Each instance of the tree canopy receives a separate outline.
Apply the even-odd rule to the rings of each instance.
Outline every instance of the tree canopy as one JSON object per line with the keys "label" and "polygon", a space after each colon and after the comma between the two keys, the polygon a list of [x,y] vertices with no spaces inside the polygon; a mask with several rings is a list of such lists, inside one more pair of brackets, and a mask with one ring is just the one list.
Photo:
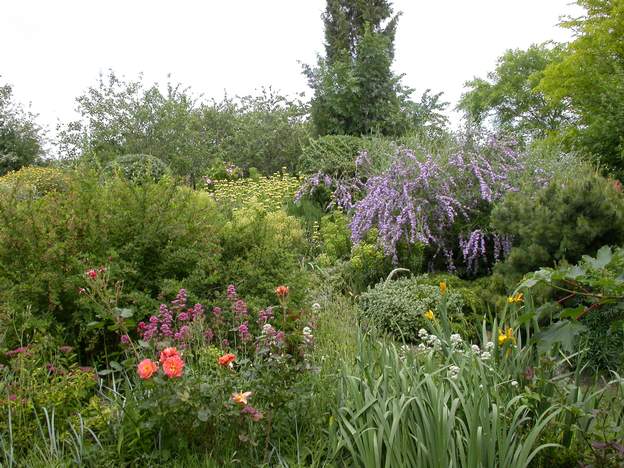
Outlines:
{"label": "tree canopy", "polygon": [[39,161],[43,153],[42,142],[42,130],[36,122],[36,116],[25,110],[14,101],[11,85],[6,84],[0,87],[0,176],[10,171],[17,170],[24,166],[34,164]]}

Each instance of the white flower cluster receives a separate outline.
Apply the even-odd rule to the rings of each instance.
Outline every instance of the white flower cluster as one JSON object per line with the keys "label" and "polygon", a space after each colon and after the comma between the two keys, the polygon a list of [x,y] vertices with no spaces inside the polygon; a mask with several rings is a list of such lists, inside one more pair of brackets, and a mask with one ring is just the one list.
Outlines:
{"label": "white flower cluster", "polygon": [[426,351],[430,349],[439,350],[442,344],[440,339],[435,335],[429,335],[425,329],[421,328],[418,333],[419,338],[426,343],[420,343],[417,349],[420,351]]}
{"label": "white flower cluster", "polygon": [[453,380],[457,379],[459,375],[460,369],[458,366],[453,365],[451,366],[450,366],[448,370],[448,374],[449,378],[453,379]]}
{"label": "white flower cluster", "polygon": [[303,334],[303,340],[306,345],[312,345],[314,341],[314,337],[312,333],[312,331],[310,327],[306,326],[307,327],[304,327],[302,332]]}
{"label": "white flower cluster", "polygon": [[451,334],[450,338],[451,344],[454,346],[452,347],[456,347],[462,344],[463,343],[463,339],[462,339],[460,334]]}

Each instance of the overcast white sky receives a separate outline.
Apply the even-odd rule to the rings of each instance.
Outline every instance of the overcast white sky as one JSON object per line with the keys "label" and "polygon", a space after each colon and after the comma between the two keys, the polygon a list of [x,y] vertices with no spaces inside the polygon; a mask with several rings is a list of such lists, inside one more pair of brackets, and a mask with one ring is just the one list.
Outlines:
{"label": "overcast white sky", "polygon": [[[117,74],[132,78],[142,71],[147,81],[165,83],[168,72],[176,80],[209,97],[221,98],[225,89],[230,94],[249,94],[261,86],[270,85],[288,95],[307,90],[298,61],[313,63],[317,54],[323,52],[323,26],[320,18],[326,0],[179,0],[175,1],[151,0],[0,0],[0,82],[12,83],[17,100],[25,104],[31,102],[33,111],[40,114],[40,122],[53,129],[58,119],[65,121],[74,118],[74,98],[96,82],[99,73],[111,67]],[[395,71],[406,74],[404,83],[416,89],[416,96],[428,88],[445,93],[445,99],[455,105],[465,82],[475,76],[483,76],[495,66],[496,58],[509,48],[524,48],[535,42],[568,40],[569,34],[556,26],[561,15],[577,12],[568,0],[394,0],[395,9],[402,11],[396,42]]]}

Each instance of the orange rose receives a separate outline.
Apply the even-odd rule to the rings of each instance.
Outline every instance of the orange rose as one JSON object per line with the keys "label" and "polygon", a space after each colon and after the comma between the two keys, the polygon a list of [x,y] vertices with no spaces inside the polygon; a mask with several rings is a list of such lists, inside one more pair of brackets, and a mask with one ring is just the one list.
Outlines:
{"label": "orange rose", "polygon": [[163,370],[166,375],[170,378],[178,378],[182,376],[183,370],[185,364],[178,354],[165,359],[163,363]]}
{"label": "orange rose", "polygon": [[140,378],[144,380],[150,379],[154,373],[156,373],[158,369],[158,365],[150,359],[144,359],[139,363],[137,368],[137,372]]}
{"label": "orange rose", "polygon": [[176,347],[166,347],[160,354],[160,363],[163,364],[166,359],[175,356],[179,356],[179,354]]}

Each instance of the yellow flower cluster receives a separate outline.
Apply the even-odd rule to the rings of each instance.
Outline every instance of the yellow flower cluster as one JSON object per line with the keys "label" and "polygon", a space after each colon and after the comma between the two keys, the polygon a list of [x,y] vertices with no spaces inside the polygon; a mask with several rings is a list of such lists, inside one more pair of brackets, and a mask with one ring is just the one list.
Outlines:
{"label": "yellow flower cluster", "polygon": [[435,320],[435,316],[432,310],[429,310],[423,314],[425,318],[426,318],[431,321]]}
{"label": "yellow flower cluster", "polygon": [[514,330],[509,327],[508,326],[504,332],[502,329],[499,329],[498,344],[499,346],[503,346],[506,343],[516,344],[516,338],[513,332],[513,331]]}
{"label": "yellow flower cluster", "polygon": [[266,177],[261,177],[257,179],[247,178],[232,180],[216,180],[208,187],[218,204],[225,204],[232,207],[240,207],[245,205],[254,198],[259,203],[268,211],[273,211],[280,210],[286,202],[293,199],[302,182],[300,178],[284,173]]}
{"label": "yellow flower cluster", "polygon": [[0,191],[5,192],[10,192],[16,188],[21,194],[29,192],[41,195],[53,191],[61,191],[66,190],[69,179],[68,175],[65,170],[51,167],[28,166],[16,171],[12,171],[1,177],[0,178]]}
{"label": "yellow flower cluster", "polygon": [[508,303],[511,304],[522,303],[524,299],[523,293],[517,293],[513,295],[508,297]]}

